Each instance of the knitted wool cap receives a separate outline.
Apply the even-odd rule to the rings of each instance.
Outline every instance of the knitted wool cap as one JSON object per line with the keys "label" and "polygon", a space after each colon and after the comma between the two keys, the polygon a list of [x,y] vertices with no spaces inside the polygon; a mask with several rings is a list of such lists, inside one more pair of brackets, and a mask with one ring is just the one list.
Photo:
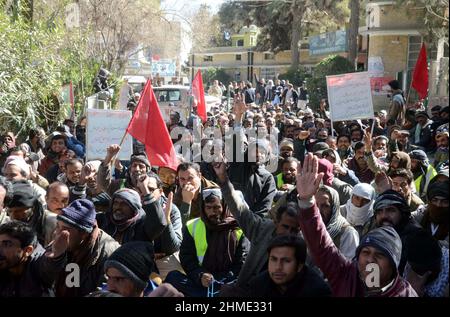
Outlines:
{"label": "knitted wool cap", "polygon": [[68,206],[62,209],[61,214],[57,215],[57,220],[62,221],[71,226],[91,234],[96,222],[96,213],[94,205],[92,202],[86,199],[79,199],[74,201]]}
{"label": "knitted wool cap", "polygon": [[367,246],[371,246],[382,252],[390,259],[391,263],[395,269],[398,269],[401,257],[402,247],[402,243],[400,237],[394,228],[388,226],[385,226],[371,230],[365,237],[363,237],[356,251],[355,256],[357,260],[362,248]]}
{"label": "knitted wool cap", "polygon": [[143,241],[134,241],[126,243],[117,249],[109,258],[105,263],[104,268],[106,273],[108,268],[114,268],[118,270],[134,283],[139,289],[145,289],[146,286],[149,280],[150,274],[156,270],[153,244]]}

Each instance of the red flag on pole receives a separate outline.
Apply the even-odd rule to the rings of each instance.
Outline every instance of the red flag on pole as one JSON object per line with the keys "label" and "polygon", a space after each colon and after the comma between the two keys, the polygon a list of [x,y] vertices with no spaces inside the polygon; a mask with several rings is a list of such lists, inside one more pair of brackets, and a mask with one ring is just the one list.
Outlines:
{"label": "red flag on pole", "polygon": [[168,130],[163,118],[149,79],[146,84],[133,116],[127,129],[127,132],[145,145],[147,155],[151,164],[161,167],[168,167],[177,170],[178,162],[176,155]]}
{"label": "red flag on pole", "polygon": [[426,52],[426,48],[424,43],[423,43],[415,66],[411,85],[417,92],[420,98],[421,99],[425,99],[427,95],[428,91],[428,69]]}
{"label": "red flag on pole", "polygon": [[204,94],[203,82],[201,73],[200,69],[196,74],[192,83],[192,94],[195,98],[197,102],[197,114],[202,120],[204,123],[207,119],[206,108],[206,104]]}

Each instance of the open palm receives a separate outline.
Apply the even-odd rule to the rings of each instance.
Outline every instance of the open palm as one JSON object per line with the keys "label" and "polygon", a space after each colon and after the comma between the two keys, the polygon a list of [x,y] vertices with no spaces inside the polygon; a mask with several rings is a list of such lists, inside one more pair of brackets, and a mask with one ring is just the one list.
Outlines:
{"label": "open palm", "polygon": [[308,153],[303,163],[301,168],[298,169],[297,176],[297,190],[300,200],[307,200],[315,195],[320,185],[321,181],[323,177],[323,173],[318,173],[318,158],[312,155],[312,153]]}

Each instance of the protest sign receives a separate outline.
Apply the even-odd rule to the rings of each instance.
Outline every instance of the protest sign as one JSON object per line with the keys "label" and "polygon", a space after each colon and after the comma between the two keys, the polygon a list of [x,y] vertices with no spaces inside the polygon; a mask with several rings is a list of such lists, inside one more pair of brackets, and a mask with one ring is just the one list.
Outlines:
{"label": "protest sign", "polygon": [[331,119],[333,121],[341,121],[374,118],[374,114],[371,91],[371,83],[367,72],[357,72],[338,75],[326,76]]}
{"label": "protest sign", "polygon": [[[102,160],[106,155],[106,150],[109,145],[120,143],[132,116],[131,111],[115,110],[87,109],[86,151],[87,160]],[[132,153],[132,139],[130,135],[127,135],[121,147],[121,150],[118,155],[118,159],[123,160],[129,160]]]}

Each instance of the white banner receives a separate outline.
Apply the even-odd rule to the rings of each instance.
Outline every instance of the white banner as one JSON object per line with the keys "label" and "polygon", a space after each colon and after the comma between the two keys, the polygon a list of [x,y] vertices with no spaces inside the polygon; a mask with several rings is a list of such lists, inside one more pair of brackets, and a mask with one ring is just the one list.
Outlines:
{"label": "white banner", "polygon": [[[103,160],[106,155],[106,150],[109,145],[115,144],[119,144],[127,128],[132,116],[132,111],[116,110],[87,109],[87,120],[86,143],[86,154],[87,160]],[[129,160],[132,153],[132,138],[128,133],[120,149],[118,156],[118,159],[123,160]]]}
{"label": "white banner", "polygon": [[330,76],[326,76],[328,95],[328,99],[330,107],[330,113],[332,122],[341,121],[363,119],[373,118],[374,115],[370,80],[367,72],[355,72],[357,73],[352,73]]}

